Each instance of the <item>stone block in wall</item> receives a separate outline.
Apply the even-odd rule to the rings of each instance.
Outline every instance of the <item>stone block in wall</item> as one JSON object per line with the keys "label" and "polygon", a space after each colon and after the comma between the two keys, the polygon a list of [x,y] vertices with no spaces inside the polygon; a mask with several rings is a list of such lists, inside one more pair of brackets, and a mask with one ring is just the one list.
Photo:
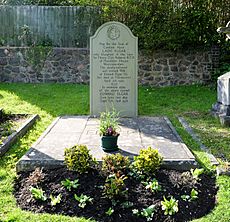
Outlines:
{"label": "stone block in wall", "polygon": [[156,63],[159,64],[166,66],[167,66],[168,63],[166,58],[158,58],[160,59],[156,59]]}
{"label": "stone block in wall", "polygon": [[161,64],[157,64],[153,66],[153,71],[162,71],[163,70],[163,66]]}
{"label": "stone block in wall", "polygon": [[178,69],[179,67],[178,71],[183,72],[187,71],[187,66],[183,65],[179,65]]}
{"label": "stone block in wall", "polygon": [[171,65],[176,65],[177,63],[177,59],[175,58],[172,58],[168,59],[168,64]]}
{"label": "stone block in wall", "polygon": [[180,65],[186,66],[187,67],[191,65],[191,61],[190,63],[187,59],[186,61],[186,58],[185,58],[180,61]]}
{"label": "stone block in wall", "polygon": [[140,70],[147,71],[152,71],[152,65],[150,64],[140,64],[139,67]]}
{"label": "stone block in wall", "polygon": [[170,68],[171,71],[174,72],[178,72],[178,66],[174,65],[171,65]]}
{"label": "stone block in wall", "polygon": [[7,65],[8,61],[7,63],[7,58],[0,58],[0,66],[4,66]]}
{"label": "stone block in wall", "polygon": [[[53,48],[51,52],[47,56],[41,65],[32,65],[27,59],[28,57],[27,52],[28,48],[7,48],[8,53],[6,55],[4,47],[0,49],[0,81],[6,81],[11,82],[15,81],[28,82],[65,82],[84,83],[89,84],[89,49],[67,48]],[[138,82],[143,85],[160,86],[182,84],[190,84],[194,82],[207,82],[211,75],[210,74],[213,68],[211,52],[205,51],[191,51],[187,50],[183,52],[174,52],[159,50],[152,52],[140,51],[138,61],[139,65]]]}
{"label": "stone block in wall", "polygon": [[194,54],[189,54],[191,55],[186,56],[186,60],[191,61],[189,62],[193,62],[196,58]]}

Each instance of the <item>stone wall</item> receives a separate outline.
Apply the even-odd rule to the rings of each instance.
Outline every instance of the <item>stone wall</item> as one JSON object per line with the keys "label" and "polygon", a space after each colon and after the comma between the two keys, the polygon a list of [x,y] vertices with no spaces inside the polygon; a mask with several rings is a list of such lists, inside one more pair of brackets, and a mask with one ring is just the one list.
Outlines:
{"label": "stone wall", "polygon": [[[43,82],[78,83],[89,84],[89,49],[71,48],[45,48],[41,47],[19,48],[10,48],[2,47],[0,50],[0,82],[14,82],[37,83]],[[157,86],[180,85],[198,83],[205,83],[210,80],[212,70],[217,67],[219,55],[218,49],[207,51],[190,51],[188,50],[184,52],[156,51],[151,53],[142,51],[139,51],[139,69],[138,78],[139,84],[146,85]]]}

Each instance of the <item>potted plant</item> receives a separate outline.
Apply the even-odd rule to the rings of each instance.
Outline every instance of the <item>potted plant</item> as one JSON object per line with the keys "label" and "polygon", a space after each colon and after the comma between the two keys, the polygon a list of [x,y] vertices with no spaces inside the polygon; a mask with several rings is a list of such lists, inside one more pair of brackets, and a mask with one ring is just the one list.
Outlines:
{"label": "potted plant", "polygon": [[100,122],[99,131],[101,138],[101,145],[103,150],[109,152],[118,150],[117,141],[119,134],[117,131],[119,125],[118,123],[119,117],[119,113],[114,109],[111,111],[102,112],[100,115]]}

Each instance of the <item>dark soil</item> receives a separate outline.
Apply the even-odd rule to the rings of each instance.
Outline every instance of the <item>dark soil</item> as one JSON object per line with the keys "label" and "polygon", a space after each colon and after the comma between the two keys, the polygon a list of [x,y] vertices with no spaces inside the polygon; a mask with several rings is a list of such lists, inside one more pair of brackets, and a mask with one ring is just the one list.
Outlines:
{"label": "dark soil", "polygon": [[[14,194],[18,204],[22,209],[40,213],[45,212],[53,214],[58,214],[90,218],[103,222],[111,221],[116,222],[139,222],[146,221],[146,218],[132,214],[132,209],[137,209],[141,210],[155,203],[157,209],[154,215],[152,221],[159,222],[163,221],[168,222],[183,221],[183,222],[204,216],[212,210],[215,205],[217,189],[215,183],[215,177],[210,175],[202,174],[199,179],[195,184],[188,180],[183,182],[181,178],[181,172],[163,169],[158,171],[155,176],[159,183],[163,189],[155,193],[145,189],[145,186],[138,180],[130,176],[125,181],[128,192],[128,201],[133,203],[132,208],[125,208],[120,204],[116,205],[114,213],[110,216],[104,213],[112,206],[111,201],[103,196],[103,191],[102,186],[104,185],[106,176],[102,175],[100,170],[93,169],[86,174],[80,175],[75,172],[63,168],[54,170],[44,171],[45,176],[43,180],[35,185],[28,179],[30,173],[23,173],[19,175],[15,182],[15,190]],[[36,200],[31,196],[30,188],[32,184],[36,187],[42,188],[45,192],[46,196],[62,194],[61,203],[55,206],[51,206],[49,198],[46,201]],[[166,216],[161,208],[161,203],[164,195],[168,200],[171,195],[178,200],[179,212],[172,216]],[[93,204],[90,203],[83,209],[78,206],[78,202],[74,199],[74,194],[81,195],[82,193],[93,198]],[[69,191],[61,185],[61,181],[67,178],[71,180],[79,179],[80,186],[75,190]],[[193,188],[199,192],[198,199],[191,201],[183,201],[180,195],[189,194]]]}

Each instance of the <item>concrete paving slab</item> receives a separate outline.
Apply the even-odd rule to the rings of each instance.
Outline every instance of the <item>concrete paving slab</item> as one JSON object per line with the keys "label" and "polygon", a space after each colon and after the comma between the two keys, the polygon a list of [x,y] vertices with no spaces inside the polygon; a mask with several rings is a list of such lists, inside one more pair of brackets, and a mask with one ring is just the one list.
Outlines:
{"label": "concrete paving slab", "polygon": [[[18,172],[32,170],[36,167],[51,168],[59,167],[64,165],[64,149],[72,146],[76,144],[86,144],[93,156],[100,162],[107,153],[100,148],[101,140],[98,129],[99,123],[98,119],[87,116],[64,116],[58,118],[52,123],[38,140],[22,158],[18,162],[16,167]],[[139,154],[140,149],[150,146],[159,150],[164,159],[164,167],[168,168],[186,170],[196,167],[197,164],[193,155],[183,142],[167,117],[139,117],[135,118],[121,118],[119,130],[120,134],[118,141],[119,150],[114,153],[119,152],[131,158],[134,156]]]}

